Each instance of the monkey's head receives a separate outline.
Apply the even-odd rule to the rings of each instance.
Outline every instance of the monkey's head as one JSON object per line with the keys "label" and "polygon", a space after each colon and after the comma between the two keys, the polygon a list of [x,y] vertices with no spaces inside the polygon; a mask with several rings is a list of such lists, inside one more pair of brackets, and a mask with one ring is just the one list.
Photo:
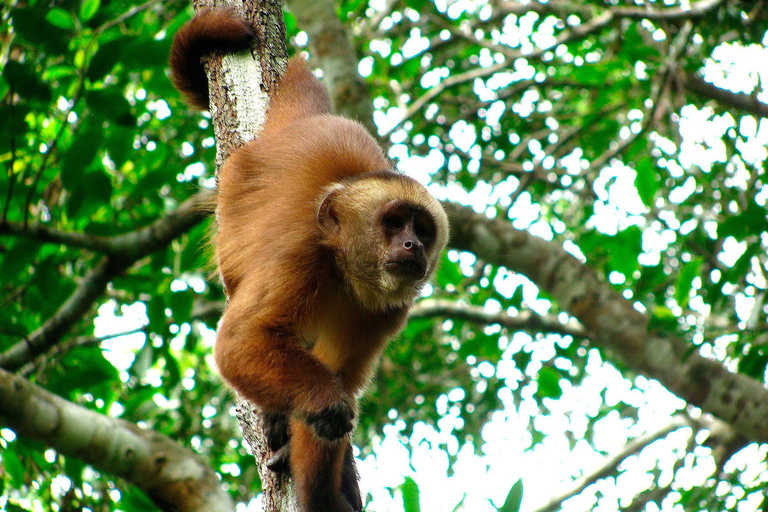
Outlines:
{"label": "monkey's head", "polygon": [[417,182],[403,175],[390,171],[365,174],[333,185],[322,200],[318,210],[317,219],[326,246],[332,249],[338,274],[365,307],[376,310],[407,305],[415,298],[434,272],[440,254],[446,244],[448,235],[448,223],[446,215],[439,203]]}

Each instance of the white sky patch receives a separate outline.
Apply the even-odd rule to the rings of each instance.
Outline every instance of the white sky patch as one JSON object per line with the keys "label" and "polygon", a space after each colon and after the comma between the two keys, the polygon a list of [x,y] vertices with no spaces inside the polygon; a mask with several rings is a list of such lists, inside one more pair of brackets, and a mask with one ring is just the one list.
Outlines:
{"label": "white sky patch", "polygon": [[449,136],[458,149],[464,152],[469,152],[470,150],[477,140],[477,136],[474,125],[471,125],[462,120],[460,120],[451,127],[449,132]]}
{"label": "white sky patch", "polygon": [[428,89],[437,85],[444,79],[448,77],[450,73],[448,68],[442,67],[436,67],[438,68],[433,68],[423,74],[420,80],[420,84],[423,88]]}
{"label": "white sky patch", "polygon": [[496,101],[490,105],[490,107],[486,110],[485,119],[487,126],[498,126],[500,121],[501,116],[503,115],[506,109],[505,103],[501,101]]}
{"label": "white sky patch", "polygon": [[[714,49],[712,53],[712,58],[706,61],[704,67],[704,79],[709,82],[718,87],[738,93],[752,94],[759,82],[768,83],[768,48],[754,44],[746,47],[738,43],[724,43]],[[768,94],[763,90],[757,94],[758,101],[768,102]]]}
{"label": "white sky patch", "polygon": [[154,111],[156,119],[162,120],[167,118],[171,116],[171,112],[170,108],[165,100],[160,99],[160,100],[149,102],[147,105],[147,110],[151,112]]}
{"label": "white sky patch", "polygon": [[421,31],[417,28],[413,28],[410,33],[410,36],[403,46],[401,51],[404,58],[409,59],[415,56],[429,48],[430,44],[429,38],[422,36]]}
{"label": "white sky patch", "polygon": [[398,107],[391,107],[385,111],[378,110],[374,111],[373,118],[380,134],[387,133],[402,120],[404,114],[403,110]]}
{"label": "white sky patch", "polygon": [[733,267],[738,260],[747,248],[747,243],[744,241],[738,242],[735,238],[728,236],[723,243],[722,251],[718,254],[717,259],[728,267]]}
{"label": "white sky patch", "polygon": [[363,77],[367,77],[371,75],[373,68],[374,63],[374,59],[370,56],[366,56],[361,59],[358,65],[358,70],[359,74]]}
{"label": "white sky patch", "polygon": [[686,105],[681,110],[682,117],[679,122],[680,130],[683,135],[678,159],[684,170],[697,166],[706,172],[710,172],[712,164],[716,162],[721,163],[726,162],[727,152],[723,138],[727,131],[735,128],[736,124],[733,118],[728,113],[721,115],[715,116],[711,108],[707,107],[700,109],[692,105]]}
{"label": "white sky patch", "polygon": [[[129,305],[122,305],[118,314],[116,310],[116,302],[111,300],[99,306],[98,315],[94,320],[94,336],[102,337],[118,333],[127,332],[148,325],[149,321],[147,314],[146,306],[142,301]],[[104,350],[104,357],[119,370],[124,371],[130,367],[135,358],[135,352],[141,349],[146,342],[146,336],[143,332],[106,339],[101,345]]]}
{"label": "white sky patch", "polygon": [[437,150],[433,150],[424,156],[413,155],[398,161],[398,169],[426,186],[432,181],[432,175],[441,169],[445,163],[445,158],[443,153]]}

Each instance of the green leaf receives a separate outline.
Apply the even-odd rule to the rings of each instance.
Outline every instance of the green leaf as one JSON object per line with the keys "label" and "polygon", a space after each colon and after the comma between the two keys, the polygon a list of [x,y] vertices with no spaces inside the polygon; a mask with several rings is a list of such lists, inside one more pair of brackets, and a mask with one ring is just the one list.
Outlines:
{"label": "green leaf", "polygon": [[406,477],[401,489],[403,497],[403,507],[405,512],[420,512],[420,501],[419,497],[420,493],[417,483],[410,477]]}
{"label": "green leaf", "polygon": [[635,226],[631,226],[612,237],[612,243],[609,250],[609,265],[612,269],[622,273],[626,276],[630,276],[638,265],[638,256],[642,249],[642,233],[639,228]]}
{"label": "green leaf", "polygon": [[82,176],[80,181],[72,194],[70,201],[67,206],[67,212],[70,217],[78,216],[89,217],[95,213],[100,208],[109,205],[112,191],[111,179],[101,170],[97,170],[88,172]]}
{"label": "green leaf", "polygon": [[6,79],[2,76],[0,74],[0,98],[5,97],[5,96],[10,90],[10,85]]}
{"label": "green leaf", "polygon": [[15,503],[9,501],[6,506],[5,512],[29,512],[29,509],[21,506]]}
{"label": "green leaf", "polygon": [[85,194],[83,187],[78,186],[72,190],[69,198],[66,205],[66,213],[69,218],[75,218],[79,213],[81,207],[83,203]]}
{"label": "green leaf", "polygon": [[426,0],[408,0],[404,3],[418,12],[419,12],[423,11],[426,6],[427,2]]}
{"label": "green leaf", "polygon": [[76,487],[82,487],[83,483],[82,473],[86,466],[85,463],[75,457],[70,456],[66,456],[64,462],[64,470],[66,474],[72,481]]}
{"label": "green leaf", "polygon": [[116,88],[105,89],[89,91],[86,95],[86,102],[95,114],[124,126],[135,126],[135,119],[131,113],[131,106],[121,91]]}
{"label": "green leaf", "polygon": [[130,37],[123,37],[118,39],[102,44],[94,54],[89,64],[87,74],[88,79],[94,82],[99,80],[108,74],[121,59],[126,48],[134,38]]}
{"label": "green leaf", "polygon": [[108,204],[112,194],[112,183],[108,175],[102,171],[94,171],[87,174],[84,181],[88,186],[88,199],[100,204],[101,205]]}
{"label": "green leaf", "polygon": [[522,501],[523,493],[523,482],[520,478],[511,488],[502,506],[499,510],[499,512],[519,512]]}
{"label": "green leaf", "polygon": [[76,29],[76,23],[71,13],[61,8],[56,7],[52,9],[46,14],[45,19],[54,26],[69,31]]}
{"label": "green leaf", "polygon": [[649,330],[657,330],[669,332],[673,332],[676,330],[678,323],[677,318],[671,310],[664,306],[655,306],[651,312],[651,318],[649,324]]}
{"label": "green leaf", "polygon": [[131,372],[136,376],[142,379],[148,370],[152,367],[154,360],[154,352],[152,342],[147,338],[143,347],[138,352],[131,366]]}
{"label": "green leaf", "polygon": [[153,332],[165,336],[168,332],[168,325],[165,311],[166,307],[163,295],[157,293],[147,305],[147,312],[149,320],[149,329]]}
{"label": "green leaf", "polygon": [[76,68],[72,66],[68,65],[54,65],[56,66],[51,66],[45,69],[43,76],[43,79],[47,81],[55,81],[59,80],[63,78],[74,77],[76,76],[78,72]]}
{"label": "green leaf", "polygon": [[171,293],[169,297],[169,305],[172,311],[173,318],[175,322],[180,324],[190,320],[194,299],[196,294],[191,290],[187,290],[183,291]]}
{"label": "green leaf", "polygon": [[742,240],[753,235],[758,235],[768,230],[768,210],[757,204],[754,200],[750,200],[745,210],[736,215],[726,217],[720,224],[718,228],[718,235],[723,237],[732,236],[738,240]]}
{"label": "green leaf", "polygon": [[[105,146],[108,154],[117,169],[120,169],[128,160],[133,150],[133,145],[135,134],[133,130],[123,126],[115,125],[106,134]],[[166,181],[168,181],[169,176],[166,176]]]}
{"label": "green leaf", "polygon": [[738,368],[739,373],[742,373],[750,376],[762,381],[766,371],[766,366],[768,366],[768,351],[762,346],[752,346],[744,357],[739,361]]}
{"label": "green leaf", "polygon": [[60,55],[66,52],[70,34],[66,31],[52,25],[45,20],[45,9],[25,8],[27,9],[13,9],[11,12],[11,17],[14,30],[22,39],[34,45],[39,45],[49,52],[58,55]]}
{"label": "green leaf", "polygon": [[89,20],[95,15],[98,10],[100,6],[100,0],[83,0],[80,6],[79,12],[79,16],[80,20],[84,22]]}
{"label": "green leaf", "polygon": [[48,85],[41,80],[38,72],[28,64],[11,60],[7,62],[3,71],[3,77],[13,91],[23,98],[33,101],[37,101],[46,103],[50,102],[52,98],[52,94]]}
{"label": "green leaf", "polygon": [[99,383],[119,381],[118,371],[104,356],[99,346],[88,346],[75,349],[69,353],[62,363],[56,366],[50,374],[46,387],[62,396],[66,396],[77,390],[93,392],[93,388]]}
{"label": "green leaf", "polygon": [[130,487],[122,492],[122,497],[120,501],[120,509],[124,510],[127,512],[155,512],[159,510],[157,507],[145,494],[134,487]]}
{"label": "green leaf", "polygon": [[125,68],[132,71],[156,68],[165,68],[167,65],[168,55],[170,51],[170,37],[163,40],[158,40],[148,37],[134,39],[126,48],[121,62]]}
{"label": "green leaf", "polygon": [[447,255],[443,255],[436,273],[435,281],[439,286],[443,287],[449,284],[453,284],[460,283],[463,277],[459,264],[450,261],[447,257]]}
{"label": "green leaf", "polygon": [[12,444],[6,448],[2,453],[2,461],[4,468],[6,474],[10,476],[12,486],[18,489],[24,485],[25,481],[25,471],[20,455]]}
{"label": "green leaf", "polygon": [[102,141],[104,131],[99,123],[93,124],[89,123],[77,134],[69,149],[63,159],[63,163],[61,173],[61,178],[63,186],[68,189],[74,191],[80,184],[82,179],[85,174],[85,170],[94,160],[97,154]]}
{"label": "green leaf", "polygon": [[27,238],[16,238],[11,244],[10,249],[7,249],[4,253],[0,253],[2,256],[0,267],[2,275],[9,276],[17,276],[23,272],[34,260],[36,254],[40,247],[39,244]]}
{"label": "green leaf", "polygon": [[638,227],[632,226],[612,236],[595,231],[587,232],[582,235],[580,242],[580,247],[590,260],[596,260],[595,263],[604,262],[608,269],[617,271],[629,277],[638,266],[638,256],[642,249],[642,233]]}
{"label": "green leaf", "polygon": [[170,353],[166,352],[163,356],[165,363],[164,367],[167,373],[167,378],[166,376],[165,382],[167,386],[173,388],[180,382],[181,378],[181,372],[178,360],[173,356]]}
{"label": "green leaf", "polygon": [[701,268],[703,261],[701,257],[694,259],[690,262],[683,264],[682,268],[675,284],[675,299],[681,307],[686,307],[690,297],[690,293],[694,279],[700,275]]}
{"label": "green leaf", "polygon": [[558,399],[562,394],[562,389],[560,385],[560,374],[552,368],[545,366],[540,371],[537,379],[538,385],[538,390],[537,395],[541,398],[549,398]]}
{"label": "green leaf", "polygon": [[650,157],[644,157],[637,162],[636,167],[636,173],[635,184],[639,195],[644,204],[649,207],[652,207],[654,197],[660,185],[660,178],[656,168],[653,163]]}
{"label": "green leaf", "polygon": [[131,393],[126,396],[123,401],[124,410],[122,416],[125,419],[132,421],[150,416],[157,407],[153,399],[158,390],[150,386],[132,388]]}

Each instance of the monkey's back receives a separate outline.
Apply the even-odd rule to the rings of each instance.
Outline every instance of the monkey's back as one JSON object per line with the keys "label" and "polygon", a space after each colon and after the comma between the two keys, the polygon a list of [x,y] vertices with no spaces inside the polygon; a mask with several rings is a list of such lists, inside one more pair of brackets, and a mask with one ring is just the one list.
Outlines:
{"label": "monkey's back", "polygon": [[[332,255],[323,249],[321,232],[317,223],[317,214],[320,203],[332,184],[362,174],[389,169],[389,163],[374,140],[359,123],[327,114],[297,119],[277,132],[269,132],[233,153],[221,170],[219,177],[217,252],[222,277],[230,300],[244,287],[253,303],[254,312],[291,312],[295,317],[281,319],[287,324],[296,323],[297,315],[306,314],[320,293],[319,284],[334,279]],[[264,283],[280,283],[279,287],[265,286]]]}

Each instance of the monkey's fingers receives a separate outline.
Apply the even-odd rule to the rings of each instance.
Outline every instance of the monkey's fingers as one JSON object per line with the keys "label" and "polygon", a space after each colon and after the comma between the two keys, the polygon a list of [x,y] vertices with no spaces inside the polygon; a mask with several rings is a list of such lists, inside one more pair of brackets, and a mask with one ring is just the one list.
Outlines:
{"label": "monkey's fingers", "polygon": [[278,450],[275,453],[267,462],[267,467],[272,471],[278,473],[285,473],[290,474],[290,444],[285,444]]}

